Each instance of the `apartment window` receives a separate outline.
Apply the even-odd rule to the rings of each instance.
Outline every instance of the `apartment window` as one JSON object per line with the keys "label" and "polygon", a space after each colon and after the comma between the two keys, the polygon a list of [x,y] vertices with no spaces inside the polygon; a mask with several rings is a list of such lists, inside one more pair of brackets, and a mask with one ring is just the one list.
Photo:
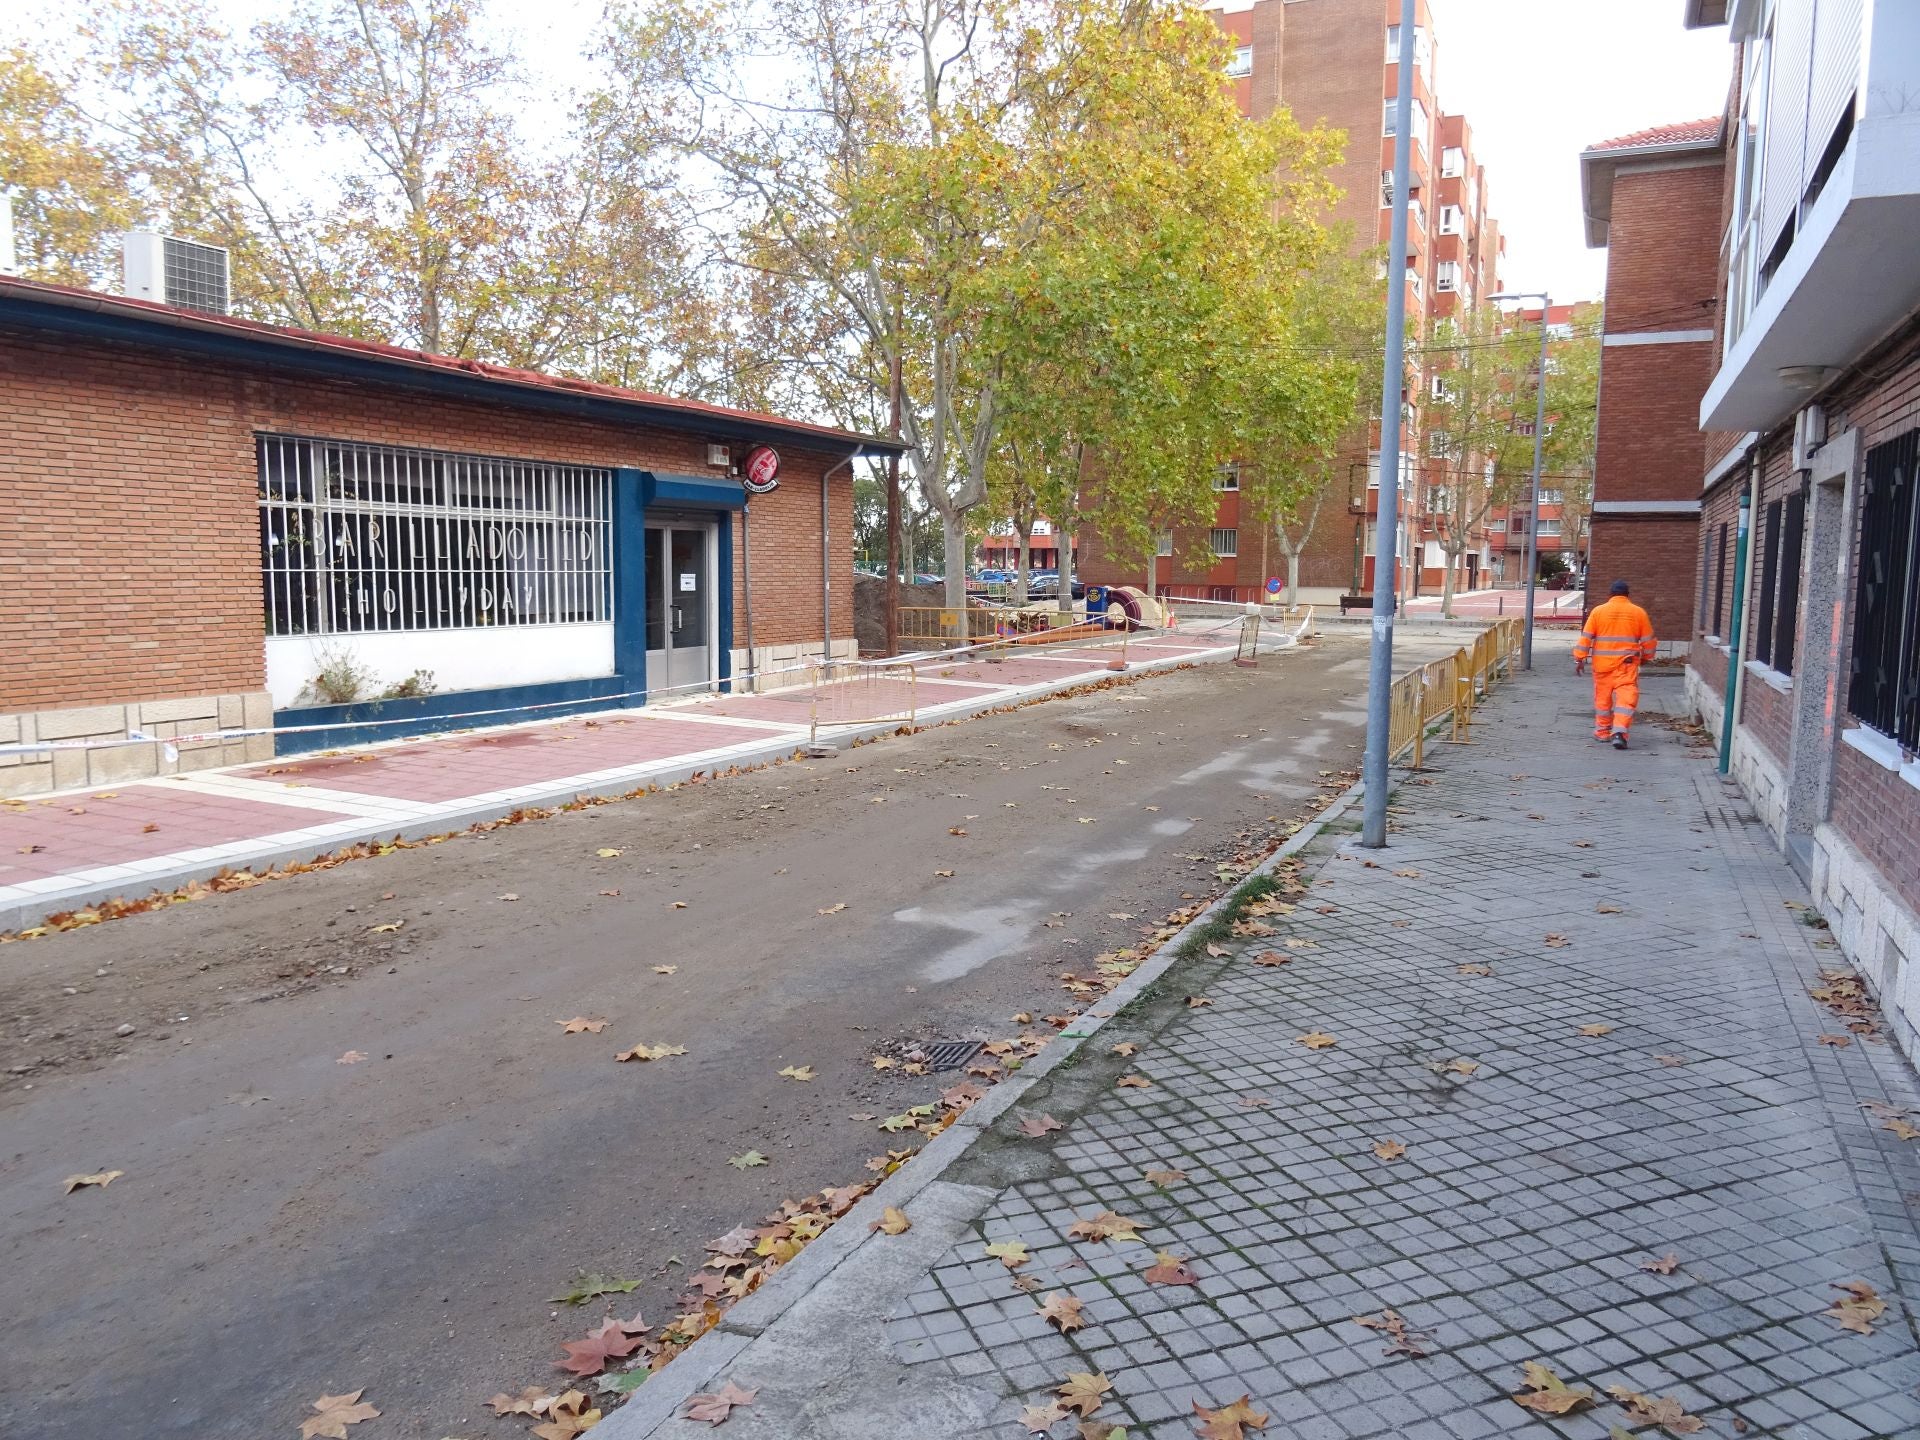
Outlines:
{"label": "apartment window", "polygon": [[1232,558],[1237,556],[1237,528],[1213,528],[1210,533],[1210,545],[1217,558]]}
{"label": "apartment window", "polygon": [[1428,433],[1428,450],[1432,456],[1440,458],[1450,458],[1454,449],[1450,433],[1443,430],[1433,430]]}
{"label": "apartment window", "polygon": [[1394,202],[1394,186],[1393,173],[1390,169],[1382,172],[1381,183],[1381,208],[1391,208]]}
{"label": "apartment window", "polygon": [[1253,50],[1251,46],[1238,46],[1228,63],[1226,73],[1229,78],[1245,78],[1251,75],[1253,64]]}
{"label": "apartment window", "polygon": [[1407,272],[1407,279],[1409,287],[1414,295],[1418,297],[1424,297],[1424,285],[1420,272],[1416,269],[1410,267]]}
{"label": "apartment window", "polygon": [[1558,538],[1561,534],[1561,522],[1557,519],[1543,519],[1538,522],[1537,533],[1540,538]]}
{"label": "apartment window", "polygon": [[1807,495],[1804,489],[1790,494],[1785,501],[1771,664],[1779,673],[1793,674],[1797,634],[1797,623]]}
{"label": "apartment window", "polygon": [[1920,505],[1916,505],[1916,490],[1920,488],[1920,428],[1868,450],[1866,459],[1848,708],[1851,715],[1910,749],[1920,749],[1920,555]]}
{"label": "apartment window", "polygon": [[1758,590],[1755,596],[1754,657],[1763,664],[1770,664],[1773,648],[1773,630],[1781,539],[1783,502],[1777,500],[1765,506],[1762,524]]}
{"label": "apartment window", "polygon": [[1459,264],[1454,261],[1441,261],[1436,264],[1435,275],[1435,286],[1437,291],[1452,292],[1457,289],[1459,277]]}
{"label": "apartment window", "polygon": [[1725,614],[1729,527],[1725,521],[1718,526],[1717,557],[1715,568],[1712,633],[1717,637],[1725,637]]}
{"label": "apartment window", "polygon": [[1539,493],[1539,502],[1543,505],[1557,505],[1562,503],[1562,491],[1555,488],[1543,487]]}
{"label": "apartment window", "polygon": [[1450,146],[1442,148],[1441,178],[1457,178],[1463,175],[1465,169],[1464,152],[1461,147]]}
{"label": "apartment window", "polygon": [[1239,464],[1229,464],[1217,468],[1212,486],[1216,491],[1231,492],[1240,490],[1241,473]]}
{"label": "apartment window", "polygon": [[[1426,27],[1414,26],[1414,62],[1419,67],[1426,68],[1430,61],[1430,40]],[[1385,55],[1385,64],[1396,64],[1401,57],[1402,49],[1399,24],[1388,25]]]}
{"label": "apartment window", "polygon": [[294,436],[262,435],[257,438],[257,486],[266,633],[270,636],[437,630],[474,627],[605,623],[613,618],[611,575],[612,470]]}
{"label": "apartment window", "polygon": [[[1422,102],[1416,96],[1412,101],[1412,133],[1417,143],[1424,148],[1429,127],[1427,113]],[[1395,127],[1397,100],[1384,100],[1383,105],[1383,135],[1390,136],[1396,134]]]}
{"label": "apartment window", "polygon": [[1439,219],[1439,232],[1444,235],[1460,233],[1462,225],[1462,212],[1459,206],[1449,204],[1440,206]]}
{"label": "apartment window", "polygon": [[1173,552],[1173,537],[1171,531],[1162,531],[1156,536],[1155,551],[1156,556],[1164,557],[1171,556]]}
{"label": "apartment window", "polygon": [[1485,524],[1485,529],[1490,532],[1504,532],[1507,528],[1507,520],[1503,517],[1494,517],[1488,519]]}
{"label": "apartment window", "polygon": [[1430,392],[1433,399],[1444,402],[1452,398],[1445,376],[1440,374],[1435,374],[1430,379]]}

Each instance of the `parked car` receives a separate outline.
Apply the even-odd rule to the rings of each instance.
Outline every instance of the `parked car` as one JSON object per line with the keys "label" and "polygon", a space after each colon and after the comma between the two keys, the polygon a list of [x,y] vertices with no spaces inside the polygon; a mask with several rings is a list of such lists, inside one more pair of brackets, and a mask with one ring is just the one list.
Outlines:
{"label": "parked car", "polygon": [[[1059,594],[1060,578],[1057,571],[1050,570],[1034,572],[1030,579],[1027,592],[1030,600],[1057,598]],[[1085,598],[1085,583],[1077,579],[1072,582],[1072,598],[1077,600]]]}

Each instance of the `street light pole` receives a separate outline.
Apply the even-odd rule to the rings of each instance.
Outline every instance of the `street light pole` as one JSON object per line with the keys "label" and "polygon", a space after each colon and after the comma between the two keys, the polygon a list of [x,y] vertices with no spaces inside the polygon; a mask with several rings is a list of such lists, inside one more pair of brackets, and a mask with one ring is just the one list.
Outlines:
{"label": "street light pole", "polygon": [[1537,545],[1543,448],[1548,350],[1550,297],[1544,292],[1511,292],[1488,297],[1492,301],[1537,299],[1541,304],[1539,365],[1536,386],[1536,411],[1531,482],[1530,514],[1528,531],[1524,617],[1520,668],[1531,671],[1537,574]]}
{"label": "street light pole", "polygon": [[1390,695],[1393,679],[1393,631],[1397,602],[1395,589],[1398,552],[1400,446],[1404,361],[1413,79],[1415,52],[1415,0],[1401,0],[1394,135],[1393,194],[1381,418],[1375,564],[1369,662],[1368,715],[1363,767],[1363,805],[1362,846],[1381,849],[1386,845],[1390,755]]}

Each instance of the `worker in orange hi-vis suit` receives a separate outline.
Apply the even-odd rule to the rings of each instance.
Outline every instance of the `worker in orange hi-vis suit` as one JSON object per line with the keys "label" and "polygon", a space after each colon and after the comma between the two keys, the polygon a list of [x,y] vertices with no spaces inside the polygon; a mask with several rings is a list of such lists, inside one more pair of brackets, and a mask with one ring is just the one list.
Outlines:
{"label": "worker in orange hi-vis suit", "polygon": [[1590,660],[1593,668],[1596,742],[1611,742],[1614,748],[1624,750],[1638,700],[1638,676],[1641,663],[1654,659],[1657,644],[1647,612],[1629,598],[1628,582],[1617,579],[1610,588],[1610,598],[1590,613],[1574,651],[1575,673],[1579,675]]}

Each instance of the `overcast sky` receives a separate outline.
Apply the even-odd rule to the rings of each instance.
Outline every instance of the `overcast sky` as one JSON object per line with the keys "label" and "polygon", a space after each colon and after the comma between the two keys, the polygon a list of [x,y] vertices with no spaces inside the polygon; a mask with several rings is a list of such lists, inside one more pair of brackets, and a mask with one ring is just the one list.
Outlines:
{"label": "overcast sky", "polygon": [[1488,175],[1492,206],[1508,238],[1504,282],[1514,290],[1548,290],[1557,300],[1600,299],[1604,278],[1604,251],[1586,249],[1581,219],[1577,155],[1592,143],[1655,125],[1718,115],[1727,96],[1732,53],[1725,27],[1689,32],[1681,24],[1682,0],[1430,0],[1438,45],[1436,79],[1441,105],[1467,117]]}

